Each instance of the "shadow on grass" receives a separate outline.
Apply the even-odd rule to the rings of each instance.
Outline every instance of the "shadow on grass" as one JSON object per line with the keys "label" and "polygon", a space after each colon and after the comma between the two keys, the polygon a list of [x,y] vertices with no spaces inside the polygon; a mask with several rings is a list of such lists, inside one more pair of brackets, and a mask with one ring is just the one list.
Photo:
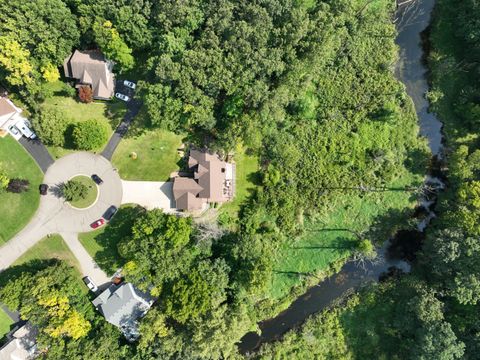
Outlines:
{"label": "shadow on grass", "polygon": [[61,261],[57,259],[51,259],[43,260],[35,259],[22,264],[10,266],[10,267],[0,273],[0,288],[4,287],[8,282],[16,279],[20,277],[23,273],[32,274],[49,267]]}
{"label": "shadow on grass", "polygon": [[114,272],[123,265],[123,260],[118,251],[118,244],[127,236],[131,235],[131,230],[135,220],[145,209],[141,207],[138,206],[134,207],[128,207],[120,208],[103,232],[94,237],[95,241],[103,248],[95,254],[94,259],[97,264],[103,269],[107,269],[113,273]]}

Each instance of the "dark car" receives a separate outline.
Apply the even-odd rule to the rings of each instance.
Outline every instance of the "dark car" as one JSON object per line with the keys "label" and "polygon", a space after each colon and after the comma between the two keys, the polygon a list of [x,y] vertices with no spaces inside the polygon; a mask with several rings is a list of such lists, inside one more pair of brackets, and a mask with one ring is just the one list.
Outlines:
{"label": "dark car", "polygon": [[43,195],[47,195],[47,193],[49,186],[46,184],[41,184],[39,187],[40,194]]}
{"label": "dark car", "polygon": [[94,182],[99,185],[100,185],[104,182],[103,181],[98,175],[94,174],[91,177]]}
{"label": "dark car", "polygon": [[112,205],[106,211],[103,216],[104,219],[108,221],[115,215],[118,210],[117,207]]}

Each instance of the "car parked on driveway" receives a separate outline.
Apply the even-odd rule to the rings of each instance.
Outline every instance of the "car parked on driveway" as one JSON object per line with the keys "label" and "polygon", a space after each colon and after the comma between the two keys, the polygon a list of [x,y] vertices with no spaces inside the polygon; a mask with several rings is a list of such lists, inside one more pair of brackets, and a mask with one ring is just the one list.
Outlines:
{"label": "car parked on driveway", "polygon": [[105,223],[105,219],[102,218],[94,222],[90,225],[91,228],[96,229],[104,225]]}
{"label": "car parked on driveway", "polygon": [[89,276],[85,276],[82,280],[83,280],[87,287],[93,292],[99,291],[97,286]]}
{"label": "car parked on driveway", "polygon": [[113,216],[115,215],[118,210],[117,207],[112,205],[112,206],[109,207],[104,214],[103,217],[105,220],[110,221]]}
{"label": "car parked on driveway", "polygon": [[134,90],[136,88],[136,84],[133,82],[126,80],[124,80],[123,84],[127,87]]}
{"label": "car parked on driveway", "polygon": [[24,136],[30,139],[34,139],[37,137],[35,133],[30,129],[29,125],[26,120],[26,119],[22,120],[21,120],[16,123],[15,126]]}
{"label": "car parked on driveway", "polygon": [[39,187],[39,191],[41,195],[47,195],[47,193],[49,186],[46,184],[41,184]]}
{"label": "car parked on driveway", "polygon": [[12,124],[9,128],[9,131],[14,135],[19,135],[20,132],[19,132],[18,128],[17,128],[13,125]]}
{"label": "car parked on driveway", "polygon": [[116,94],[115,92],[115,97],[126,102],[127,102],[131,99],[128,96],[117,92]]}
{"label": "car parked on driveway", "polygon": [[100,185],[104,182],[103,181],[97,174],[93,174],[91,177],[91,179],[98,185]]}

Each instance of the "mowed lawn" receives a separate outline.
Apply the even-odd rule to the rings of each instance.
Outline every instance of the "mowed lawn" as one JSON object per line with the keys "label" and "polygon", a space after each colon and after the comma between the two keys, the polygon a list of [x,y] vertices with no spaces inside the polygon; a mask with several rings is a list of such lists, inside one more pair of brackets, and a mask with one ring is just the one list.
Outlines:
{"label": "mowed lawn", "polygon": [[[69,85],[61,81],[48,84],[52,95],[48,97],[42,105],[45,108],[53,108],[62,111],[72,124],[92,119],[96,119],[105,122],[108,126],[110,130],[110,136],[114,129],[118,126],[126,112],[126,108],[124,104],[114,99],[110,101],[95,101],[88,104],[82,103],[78,100],[76,95],[70,96],[65,89]],[[52,156],[57,159],[75,151],[67,141],[66,147],[61,147],[49,146],[48,149]],[[102,150],[105,144],[100,147],[92,151],[98,152]]]}
{"label": "mowed lawn", "polygon": [[10,327],[13,323],[13,321],[0,307],[0,340],[10,331]]}
{"label": "mowed lawn", "polygon": [[[125,138],[121,141],[114,154],[112,161],[115,167],[117,168],[122,179],[129,180],[158,181],[167,181],[171,173],[179,169],[180,156],[178,154],[177,149],[182,145],[182,136],[165,130],[157,129],[153,130],[149,130],[142,134],[129,138]],[[138,156],[135,160],[130,156],[133,152]]]}
{"label": "mowed lawn", "polygon": [[274,269],[274,274],[270,290],[270,297],[277,299],[288,295],[292,287],[298,284],[306,277],[317,276],[326,271],[337,261],[348,257],[354,249],[358,240],[357,234],[368,231],[364,237],[377,241],[387,240],[391,233],[400,224],[405,222],[416,203],[415,199],[410,192],[402,191],[405,186],[422,181],[420,176],[406,175],[391,186],[389,191],[364,194],[362,198],[357,194],[351,194],[339,195],[337,201],[328,212],[307,224],[304,235],[285,246],[279,252]]}
{"label": "mowed lawn", "polygon": [[239,145],[235,152],[234,158],[236,169],[235,196],[233,200],[222,205],[218,213],[227,215],[232,219],[236,219],[241,206],[259,184],[261,175],[259,172],[259,160],[257,156],[253,155],[248,155],[243,147]]}
{"label": "mowed lawn", "polygon": [[145,210],[139,207],[126,205],[121,207],[117,213],[107,225],[91,232],[79,234],[79,240],[101,269],[107,273],[107,275],[112,275],[123,265],[123,261],[118,252],[117,244],[126,236],[129,236],[134,222],[139,213]]}
{"label": "mowed lawn", "polygon": [[15,139],[8,135],[4,138],[0,138],[0,168],[11,178],[17,178],[26,179],[31,183],[28,191],[24,193],[18,194],[9,193],[5,192],[0,194],[0,244],[5,242],[11,238],[23,228],[29,221],[38,207],[40,198],[38,187],[43,178],[43,173],[33,159]]}

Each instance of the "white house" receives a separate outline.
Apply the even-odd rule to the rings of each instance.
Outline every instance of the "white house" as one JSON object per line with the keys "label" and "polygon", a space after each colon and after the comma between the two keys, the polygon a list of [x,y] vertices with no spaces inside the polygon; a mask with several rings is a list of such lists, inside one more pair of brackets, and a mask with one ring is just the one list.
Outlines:
{"label": "white house", "polygon": [[22,110],[14,105],[9,99],[4,97],[0,99],[0,131],[8,132],[14,137],[18,140],[22,135],[19,131],[10,130],[11,126],[15,125],[19,120],[27,120],[20,116]]}

